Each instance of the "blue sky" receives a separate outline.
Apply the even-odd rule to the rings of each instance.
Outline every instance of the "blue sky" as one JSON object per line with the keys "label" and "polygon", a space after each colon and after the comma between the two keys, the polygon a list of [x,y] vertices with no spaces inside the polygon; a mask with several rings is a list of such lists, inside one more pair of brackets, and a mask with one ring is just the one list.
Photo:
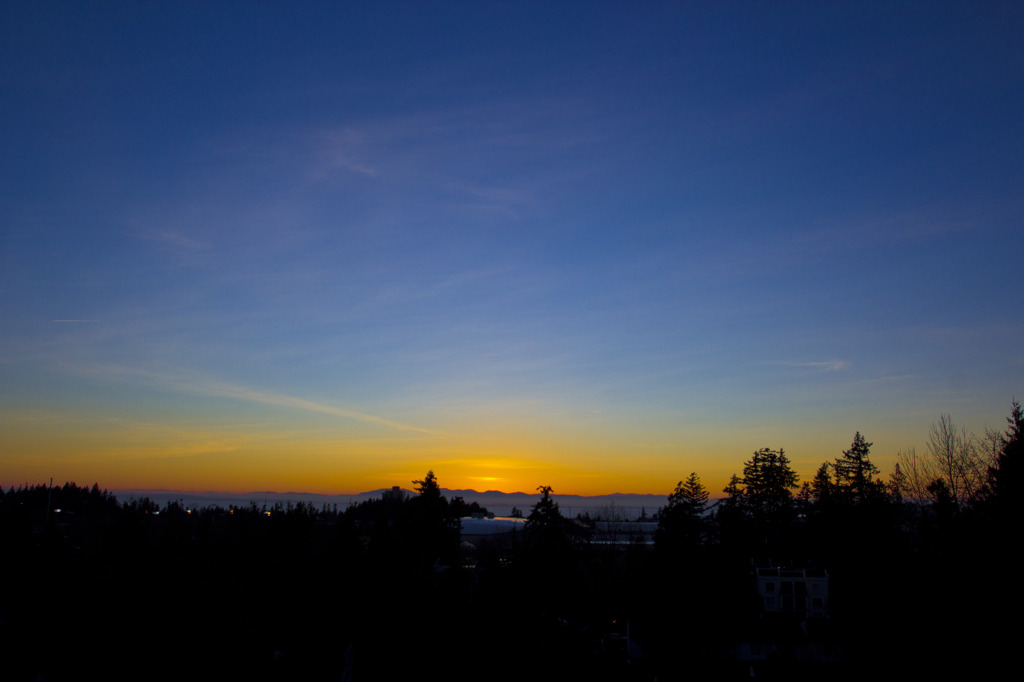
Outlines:
{"label": "blue sky", "polygon": [[0,414],[4,483],[67,478],[110,486],[350,492],[411,481],[433,466],[444,486],[530,490],[543,482],[564,493],[661,492],[695,469],[715,486],[761,446],[783,447],[807,474],[865,432],[883,469],[898,449],[925,441],[928,425],[944,412],[975,430],[1001,426],[1024,377],[1019,261],[1023,199],[1024,10],[1016,3],[521,3],[353,3],[7,3],[0,13]]}

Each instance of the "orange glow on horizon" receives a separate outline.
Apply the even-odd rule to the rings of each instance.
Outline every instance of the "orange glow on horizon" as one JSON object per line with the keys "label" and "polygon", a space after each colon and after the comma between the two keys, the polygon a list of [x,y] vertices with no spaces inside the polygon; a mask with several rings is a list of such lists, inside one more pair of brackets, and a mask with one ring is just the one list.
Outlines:
{"label": "orange glow on horizon", "polygon": [[[543,423],[531,429],[525,424],[476,425],[458,432],[394,433],[358,438],[292,424],[290,429],[246,425],[141,423],[79,415],[54,416],[30,414],[7,420],[2,445],[6,455],[2,474],[4,487],[41,483],[49,479],[99,485],[107,489],[160,489],[238,493],[264,491],[327,494],[353,494],[400,485],[406,489],[432,469],[445,489],[533,493],[539,485],[551,485],[557,494],[599,495],[617,493],[644,493],[668,496],[678,481],[696,471],[713,497],[719,496],[732,473],[741,473],[743,463],[757,447],[772,446],[782,438],[751,435],[753,430],[642,432],[615,424],[614,429],[560,430]],[[807,480],[821,463],[838,455],[848,444],[848,436],[827,432],[823,426],[818,433],[802,430],[806,439],[783,444],[802,480]],[[885,473],[892,465],[881,455],[873,459]],[[785,425],[777,425],[773,431],[785,432]]]}

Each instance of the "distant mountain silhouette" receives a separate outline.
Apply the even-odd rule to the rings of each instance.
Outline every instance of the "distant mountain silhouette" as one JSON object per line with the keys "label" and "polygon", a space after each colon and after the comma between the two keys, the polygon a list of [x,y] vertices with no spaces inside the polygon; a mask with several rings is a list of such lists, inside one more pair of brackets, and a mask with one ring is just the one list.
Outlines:
{"label": "distant mountain silhouette", "polygon": [[[389,487],[355,494],[332,495],[302,492],[257,491],[238,493],[207,491],[194,491],[129,489],[112,491],[119,501],[147,497],[161,505],[171,501],[180,501],[183,505],[192,507],[213,506],[248,506],[254,502],[257,506],[303,502],[319,508],[325,504],[331,507],[336,504],[340,510],[369,499],[379,498]],[[608,495],[586,496],[553,493],[552,497],[567,516],[598,511],[613,511],[628,517],[638,516],[643,509],[650,516],[666,503],[666,495],[617,493]],[[481,492],[469,489],[442,489],[442,493],[449,499],[460,496],[468,503],[476,502],[499,515],[507,515],[513,506],[527,511],[538,499],[538,493],[517,492],[509,493],[492,490]],[[416,495],[412,489],[401,488],[406,495]]]}

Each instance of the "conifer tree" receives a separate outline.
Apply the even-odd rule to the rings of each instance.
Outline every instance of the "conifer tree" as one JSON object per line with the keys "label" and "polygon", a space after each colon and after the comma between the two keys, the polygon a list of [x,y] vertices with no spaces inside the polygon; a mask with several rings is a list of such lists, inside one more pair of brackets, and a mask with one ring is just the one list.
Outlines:
{"label": "conifer tree", "polygon": [[527,526],[530,528],[548,528],[560,526],[564,520],[559,510],[558,504],[551,499],[551,495],[554,489],[550,486],[538,486],[537,490],[541,492],[542,496],[540,500],[533,506],[527,520]]}
{"label": "conifer tree", "polygon": [[1021,501],[1024,490],[1024,411],[1017,400],[1013,400],[1011,416],[1006,419],[1010,426],[1001,440],[1001,446],[994,465],[990,467],[988,472],[989,486],[996,508],[1008,519],[1020,520],[1024,506]]}
{"label": "conifer tree", "polygon": [[679,481],[674,491],[669,496],[667,506],[659,510],[659,523],[655,539],[658,546],[691,544],[699,542],[702,520],[709,494],[694,471],[685,481]]}
{"label": "conifer tree", "polygon": [[810,492],[811,496],[818,505],[828,504],[833,499],[836,487],[832,480],[830,472],[831,465],[825,461],[816,472],[810,484]]}
{"label": "conifer tree", "polygon": [[884,484],[875,478],[879,474],[879,470],[869,459],[870,448],[874,444],[869,442],[857,431],[850,448],[842,452],[844,457],[835,459],[834,467],[837,490],[850,501],[858,504],[873,500],[879,500],[884,494]]}
{"label": "conifer tree", "polygon": [[793,489],[798,485],[798,476],[792,469],[783,449],[776,451],[769,448],[762,448],[754,453],[752,459],[746,462],[744,466],[742,482],[744,489],[744,495],[747,505],[754,516],[762,518],[778,517],[792,511]]}
{"label": "conifer tree", "polygon": [[526,527],[527,537],[530,548],[541,561],[554,561],[570,546],[570,539],[566,521],[561,513],[558,505],[551,497],[553,490],[551,486],[538,486],[537,490],[541,493],[541,499],[533,505],[527,518]]}

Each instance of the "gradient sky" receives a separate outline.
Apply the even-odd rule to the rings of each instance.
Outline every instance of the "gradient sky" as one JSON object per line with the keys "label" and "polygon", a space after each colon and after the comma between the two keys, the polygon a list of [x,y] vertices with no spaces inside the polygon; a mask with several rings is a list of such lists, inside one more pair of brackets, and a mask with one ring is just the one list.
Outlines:
{"label": "gradient sky", "polygon": [[1024,200],[1024,7],[1023,3],[671,3],[601,2],[87,3],[7,2],[0,5],[0,484],[71,480],[113,487],[349,493],[410,482],[432,468],[444,487],[530,491],[546,483],[558,493],[665,492],[693,470],[716,492],[758,447],[783,447],[804,477],[848,447],[857,429],[875,444],[871,455],[887,475],[898,449],[926,443],[928,426],[944,413],[975,431],[1004,427],[1012,396],[1024,397],[1024,304],[1021,297]]}

